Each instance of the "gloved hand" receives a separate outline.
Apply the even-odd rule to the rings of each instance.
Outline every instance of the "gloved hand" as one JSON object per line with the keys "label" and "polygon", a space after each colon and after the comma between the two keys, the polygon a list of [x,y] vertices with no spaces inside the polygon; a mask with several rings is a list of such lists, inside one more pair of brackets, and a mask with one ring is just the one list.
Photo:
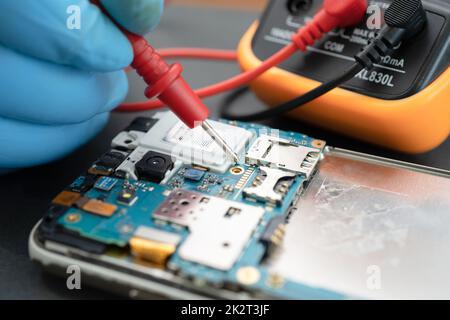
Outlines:
{"label": "gloved hand", "polygon": [[[122,69],[130,64],[133,57],[131,45],[117,27],[96,7],[87,0],[0,0],[0,172],[45,163],[62,157],[88,141],[104,127],[108,119],[109,112],[122,102],[127,93],[128,87],[127,79]],[[130,31],[143,34],[151,30],[158,22],[163,9],[163,0],[101,0],[109,13]],[[80,29],[69,29],[67,23],[69,18],[75,18],[72,4],[80,8]],[[71,24],[77,20],[69,20]]]}

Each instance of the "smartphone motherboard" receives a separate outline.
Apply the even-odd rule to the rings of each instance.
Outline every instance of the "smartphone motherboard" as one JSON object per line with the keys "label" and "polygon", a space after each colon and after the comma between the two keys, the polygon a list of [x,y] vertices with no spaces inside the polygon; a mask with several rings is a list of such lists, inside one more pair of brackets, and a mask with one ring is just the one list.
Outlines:
{"label": "smartphone motherboard", "polygon": [[[407,244],[402,209],[410,214],[423,210],[422,202],[409,195],[409,183],[404,184],[405,190],[383,190],[375,186],[380,178],[399,180],[398,171],[411,172],[399,168],[387,173],[387,166],[371,164],[365,167],[337,155],[326,156],[325,142],[297,133],[277,130],[261,125],[220,120],[210,122],[240,157],[239,164],[228,158],[200,127],[190,131],[170,112],[160,112],[149,118],[138,118],[114,138],[111,150],[103,155],[83,174],[53,199],[50,209],[38,227],[37,237],[47,249],[126,273],[142,276],[151,274],[156,281],[166,281],[169,285],[194,291],[205,297],[284,298],[323,298],[334,299],[361,295],[366,297],[366,267],[378,264],[367,261],[376,252],[390,248],[392,256],[400,257],[396,250]],[[441,191],[450,186],[444,174],[432,175],[415,172],[414,181],[421,179],[432,186],[428,190],[437,190],[437,206],[427,210],[442,215],[448,208],[448,192]],[[346,270],[352,270],[356,265],[365,267],[351,271],[359,277],[346,279]],[[389,264],[389,255],[375,261],[380,265]],[[364,185],[360,180],[365,176],[373,186]],[[298,213],[299,204],[308,211]],[[284,246],[287,231],[290,245]],[[329,276],[335,277],[328,282],[321,281]],[[341,278],[353,287],[347,289]],[[339,273],[333,275],[333,263]],[[349,260],[356,262],[348,267]],[[371,176],[378,169],[378,175]],[[370,228],[370,222],[377,228]]]}

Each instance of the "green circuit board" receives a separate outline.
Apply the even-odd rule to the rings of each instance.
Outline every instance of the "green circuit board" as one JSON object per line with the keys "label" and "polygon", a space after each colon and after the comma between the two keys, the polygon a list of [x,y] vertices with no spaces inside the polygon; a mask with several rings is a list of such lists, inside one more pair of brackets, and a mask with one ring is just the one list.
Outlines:
{"label": "green circuit board", "polygon": [[[270,273],[264,262],[277,248],[283,237],[283,225],[288,223],[290,212],[319,162],[325,143],[298,133],[273,130],[265,126],[221,120],[216,123],[245,130],[238,134],[236,146],[243,142],[239,148],[241,159],[240,163],[209,161],[195,160],[189,163],[178,154],[163,152],[163,144],[176,136],[181,141],[183,136],[174,131],[173,125],[165,124],[173,136],[163,138],[160,143],[152,132],[159,123],[165,122],[163,115],[152,119],[140,119],[122,132],[113,142],[112,150],[101,158],[84,174],[78,178],[52,201],[58,212],[54,230],[69,232],[93,245],[85,249],[98,254],[105,254],[113,248],[122,252],[120,258],[130,262],[147,260],[149,268],[155,267],[191,280],[194,285],[234,288],[267,297],[296,299],[301,298],[343,298],[340,294],[304,285]],[[158,162],[158,173],[142,165]],[[270,153],[280,147],[281,156],[270,158]],[[297,162],[283,159],[286,155],[301,157]],[[47,237],[58,242],[57,237],[46,230]],[[216,238],[224,239],[218,246],[215,242]],[[78,242],[77,247],[83,249],[83,242]],[[145,138],[149,136],[151,142],[147,143]],[[130,137],[136,140],[130,144]],[[155,144],[154,149],[148,144]]]}

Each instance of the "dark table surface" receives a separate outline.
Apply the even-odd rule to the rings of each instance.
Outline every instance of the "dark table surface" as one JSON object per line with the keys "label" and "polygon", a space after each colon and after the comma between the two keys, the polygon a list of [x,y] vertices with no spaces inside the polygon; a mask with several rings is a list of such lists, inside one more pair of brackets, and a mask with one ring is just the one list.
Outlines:
{"label": "dark table surface", "polygon": [[[30,230],[43,214],[52,198],[83,171],[97,157],[108,149],[111,139],[137,115],[121,115],[115,114],[103,132],[86,146],[58,162],[9,174],[0,178],[1,211],[0,216],[0,298],[13,299],[97,299],[112,298],[116,296],[84,286],[80,291],[70,291],[66,289],[65,280],[45,274],[40,267],[29,260],[27,249],[27,241]],[[157,47],[190,46],[234,49],[242,34],[259,13],[253,12],[221,11],[210,9],[199,9],[184,7],[174,7],[168,9],[160,26],[151,37],[153,44]],[[287,119],[278,119],[267,123],[274,127],[302,132],[327,141],[329,145],[368,153],[450,170],[450,139],[434,151],[420,155],[404,155],[385,150]],[[185,76],[193,86],[201,86],[226,78],[238,72],[236,65],[223,62],[209,62],[191,61],[185,63]],[[253,95],[247,95],[236,103],[235,110],[245,112],[258,110],[264,107]],[[143,99],[144,85],[136,77],[131,76],[129,100]],[[212,114],[217,116],[217,109],[224,96],[219,96],[206,100]]]}

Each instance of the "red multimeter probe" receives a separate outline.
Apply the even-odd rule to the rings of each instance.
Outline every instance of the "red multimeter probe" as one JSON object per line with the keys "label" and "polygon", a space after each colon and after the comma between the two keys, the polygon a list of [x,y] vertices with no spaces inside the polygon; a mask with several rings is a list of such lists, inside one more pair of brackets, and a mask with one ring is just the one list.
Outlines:
{"label": "red multimeter probe", "polygon": [[[149,87],[146,89],[145,94],[147,98],[157,97],[163,104],[168,106],[189,128],[193,128],[200,124],[208,134],[234,161],[238,162],[239,158],[232,149],[207,121],[209,112],[198,96],[191,88],[181,76],[182,66],[179,64],[168,65],[143,36],[137,35],[130,32],[118,25],[130,42],[133,49],[134,57],[131,67],[141,76]],[[101,4],[99,0],[94,0],[93,3],[97,5],[114,21]]]}

